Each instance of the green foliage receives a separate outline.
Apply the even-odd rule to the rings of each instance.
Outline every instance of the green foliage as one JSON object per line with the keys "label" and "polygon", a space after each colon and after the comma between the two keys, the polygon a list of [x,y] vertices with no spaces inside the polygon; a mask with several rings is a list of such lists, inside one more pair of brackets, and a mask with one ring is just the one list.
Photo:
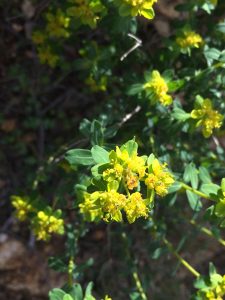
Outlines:
{"label": "green foliage", "polygon": [[[184,254],[190,251],[189,240],[195,238],[199,245],[203,245],[197,235],[201,232],[223,244],[222,234],[225,226],[225,154],[224,145],[225,129],[224,124],[225,106],[224,102],[225,72],[225,38],[224,1],[206,0],[186,0],[172,9],[179,16],[169,23],[169,33],[162,35],[153,31],[155,14],[160,14],[160,6],[155,10],[158,1],[112,0],[65,0],[46,3],[46,7],[37,7],[36,16],[26,19],[26,29],[8,41],[13,45],[17,43],[14,39],[24,35],[16,50],[24,55],[21,61],[12,62],[16,56],[14,52],[7,58],[6,85],[2,93],[9,103],[0,113],[1,130],[4,136],[0,143],[5,153],[1,159],[4,165],[13,162],[9,169],[9,174],[13,179],[12,203],[17,218],[28,223],[38,239],[49,241],[54,234],[65,235],[62,254],[49,258],[49,266],[54,270],[67,274],[68,282],[62,289],[56,288],[49,292],[50,300],[94,300],[91,283],[84,291],[81,287],[91,280],[95,281],[96,296],[99,300],[107,292],[116,299],[180,299],[180,282],[168,275],[174,274],[181,264],[197,278],[195,286],[198,290],[193,298],[198,300],[213,299],[224,295],[224,279],[211,264],[209,277],[199,273],[190,265],[192,257]],[[169,273],[164,258],[169,250],[180,263],[173,269],[168,263]],[[9,28],[19,28],[13,23],[4,33],[8,36]],[[171,10],[168,0],[163,11]],[[191,260],[186,261],[180,256],[180,252]],[[158,278],[163,286],[157,289]],[[13,177],[18,168],[18,178]],[[157,267],[151,262],[157,259]],[[198,230],[192,229],[196,222]],[[18,109],[18,117],[13,114]],[[22,15],[18,8],[17,15]]]}

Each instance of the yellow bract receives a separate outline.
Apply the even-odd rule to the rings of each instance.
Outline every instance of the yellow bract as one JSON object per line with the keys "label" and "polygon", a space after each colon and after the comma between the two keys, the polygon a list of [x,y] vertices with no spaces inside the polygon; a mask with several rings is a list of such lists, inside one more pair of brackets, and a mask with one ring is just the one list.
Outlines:
{"label": "yellow bract", "polygon": [[32,211],[32,205],[28,203],[28,201],[24,198],[22,198],[18,196],[11,196],[12,205],[16,208],[16,216],[20,221],[24,221],[27,217],[27,214]]}
{"label": "yellow bract", "polygon": [[177,37],[176,42],[179,47],[183,49],[195,48],[199,48],[203,43],[203,40],[201,36],[193,31],[185,30],[182,35],[183,36]]}
{"label": "yellow bract", "polygon": [[165,106],[170,105],[172,102],[173,101],[171,96],[167,94],[169,89],[167,84],[163,77],[162,77],[158,71],[154,70],[151,75],[151,80],[150,78],[149,82],[145,83],[143,87],[145,90],[150,92],[154,94],[153,95],[156,101],[158,101]]}
{"label": "yellow bract", "polygon": [[43,211],[39,211],[33,221],[33,229],[34,233],[37,237],[37,239],[42,240],[48,240],[53,233],[62,234],[64,233],[64,223],[63,219],[59,218],[58,218],[55,216],[47,213]]}
{"label": "yellow bract", "polygon": [[223,118],[223,116],[217,111],[213,109],[211,101],[209,99],[205,99],[202,103],[200,107],[191,111],[191,117],[194,119],[198,120],[196,124],[196,127],[201,127],[203,135],[207,138],[208,137],[213,134],[212,133],[214,128],[220,128],[222,124]]}
{"label": "yellow bract", "polygon": [[174,179],[172,175],[166,168],[167,167],[159,163],[160,162],[156,159],[154,159],[152,163],[152,173],[149,174],[145,181],[145,183],[150,190],[155,190],[156,194],[163,197],[164,196],[168,193],[168,188],[174,183]]}

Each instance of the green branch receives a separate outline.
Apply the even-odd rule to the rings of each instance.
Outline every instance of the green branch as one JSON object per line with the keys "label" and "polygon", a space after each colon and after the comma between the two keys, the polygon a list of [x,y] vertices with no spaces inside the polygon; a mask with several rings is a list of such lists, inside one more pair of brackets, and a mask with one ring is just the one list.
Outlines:
{"label": "green branch", "polygon": [[196,277],[199,277],[200,275],[200,273],[191,266],[187,261],[182,258],[174,248],[172,244],[165,238],[163,238],[163,241],[164,243],[172,254],[174,254],[174,255],[179,261],[184,266]]}

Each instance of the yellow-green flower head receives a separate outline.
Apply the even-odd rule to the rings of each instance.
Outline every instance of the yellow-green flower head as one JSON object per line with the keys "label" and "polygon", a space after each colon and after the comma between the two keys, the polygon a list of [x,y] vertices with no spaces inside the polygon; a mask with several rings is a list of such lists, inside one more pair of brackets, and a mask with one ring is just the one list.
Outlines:
{"label": "yellow-green flower head", "polygon": [[166,106],[171,104],[173,100],[171,96],[169,95],[168,94],[168,86],[165,80],[160,74],[158,71],[154,70],[151,75],[151,77],[149,81],[143,85],[143,87],[147,92],[151,92],[153,94],[154,100],[159,101],[162,105]]}
{"label": "yellow-green flower head", "polygon": [[98,83],[95,79],[94,79],[92,75],[90,75],[85,81],[85,82],[89,87],[92,92],[97,92],[101,91],[103,92],[107,90],[107,77],[102,75],[100,79]]}
{"label": "yellow-green flower head", "polygon": [[38,240],[45,240],[43,241],[49,240],[49,239],[53,233],[59,234],[63,234],[64,232],[64,223],[63,219],[60,218],[51,212],[39,211],[36,216],[33,220],[32,226],[34,233],[37,237]]}
{"label": "yellow-green flower head", "polygon": [[153,5],[158,1],[156,0],[119,0],[118,3],[120,6],[120,11],[121,15],[127,16],[125,15],[130,15],[134,17],[138,15],[140,15],[148,19],[152,19],[154,18],[154,14]]}
{"label": "yellow-green flower head", "polygon": [[212,104],[212,102],[208,99],[202,99],[202,102],[196,104],[196,109],[192,110],[191,113],[191,117],[196,120],[197,120],[196,127],[201,127],[203,135],[207,138],[208,137],[213,134],[213,129],[216,128],[220,128],[222,125],[223,120],[223,116],[217,111],[213,109]]}
{"label": "yellow-green flower head", "polygon": [[142,199],[142,195],[138,192],[136,192],[132,194],[131,195],[128,199],[125,208],[126,215],[129,223],[133,223],[137,218],[143,217],[147,218],[148,214],[148,209],[146,205],[144,200]]}
{"label": "yellow-green flower head", "polygon": [[11,202],[13,206],[16,210],[15,214],[17,218],[21,221],[22,221],[26,220],[28,213],[32,211],[33,210],[32,206],[28,201],[26,198],[24,198],[17,196],[11,196]]}
{"label": "yellow-green flower head", "polygon": [[153,190],[157,193],[156,194],[162,197],[166,195],[168,192],[168,188],[174,183],[174,179],[171,173],[167,170],[166,166],[161,164],[158,160],[159,159],[154,159],[151,166],[149,174],[146,179],[145,182],[149,190]]}
{"label": "yellow-green flower head", "polygon": [[59,56],[53,53],[51,47],[49,46],[44,46],[46,45],[38,47],[38,56],[42,64],[47,64],[51,67],[54,68],[59,60]]}
{"label": "yellow-green flower head", "polygon": [[198,299],[205,300],[223,300],[225,295],[225,275],[222,276],[218,274],[215,274],[214,277],[216,277],[216,280],[213,280],[215,281],[210,283],[212,284],[208,287],[198,291],[197,293]]}
{"label": "yellow-green flower head", "polygon": [[69,7],[67,11],[70,16],[79,19],[81,23],[85,25],[89,25],[91,28],[95,28],[100,17],[106,13],[106,9],[104,5],[102,4],[100,0],[70,0],[70,2],[73,6]]}
{"label": "yellow-green flower head", "polygon": [[203,46],[203,40],[201,36],[193,31],[188,30],[184,30],[183,34],[179,37],[176,38],[176,42],[177,44],[180,48],[185,50],[193,48],[199,48],[202,44]]}
{"label": "yellow-green flower head", "polygon": [[47,13],[46,16],[47,22],[46,31],[50,37],[52,37],[61,38],[61,37],[65,38],[69,37],[70,33],[69,33],[68,29],[70,22],[70,18],[64,14],[62,10],[60,9],[58,9],[56,13]]}
{"label": "yellow-green flower head", "polygon": [[40,45],[44,44],[45,40],[46,42],[46,38],[47,38],[45,33],[41,31],[34,31],[32,35],[32,40],[36,45]]}
{"label": "yellow-green flower head", "polygon": [[106,295],[104,299],[105,300],[112,300],[112,298],[107,295]]}
{"label": "yellow-green flower head", "polygon": [[91,194],[86,193],[84,197],[84,202],[79,205],[81,214],[84,214],[85,219],[92,221],[103,219],[108,222],[113,220],[119,222],[123,221],[122,220],[122,216],[121,211],[123,209],[126,202],[126,197],[122,194],[120,194],[113,190],[112,190],[108,192],[104,192],[98,191]]}

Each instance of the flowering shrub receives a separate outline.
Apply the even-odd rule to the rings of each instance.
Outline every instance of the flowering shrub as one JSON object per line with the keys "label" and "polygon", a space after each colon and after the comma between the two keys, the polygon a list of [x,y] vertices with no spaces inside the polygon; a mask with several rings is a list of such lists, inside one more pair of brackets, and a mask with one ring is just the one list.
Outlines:
{"label": "flowering shrub", "polygon": [[[152,36],[151,26],[158,28],[154,20],[160,12],[161,0],[118,0],[114,1],[92,0],[66,0],[49,3],[32,28],[29,43],[30,48],[34,49],[33,58],[38,66],[37,75],[31,85],[23,83],[23,74],[19,75],[20,86],[14,90],[13,98],[21,89],[31,104],[22,106],[39,118],[24,121],[24,131],[33,127],[40,136],[38,147],[40,154],[34,164],[31,156],[23,166],[31,171],[11,200],[15,217],[26,224],[37,239],[47,242],[61,234],[64,247],[63,255],[49,258],[49,264],[54,270],[68,274],[68,281],[65,286],[51,290],[48,297],[52,300],[137,299],[182,299],[181,292],[176,282],[173,289],[169,280],[181,264],[196,278],[193,289],[188,288],[188,297],[196,300],[223,299],[225,292],[224,276],[218,274],[214,266],[210,263],[210,275],[205,277],[205,270],[194,260],[195,252],[191,250],[191,241],[195,240],[199,248],[204,246],[196,235],[200,233],[224,246],[223,232],[225,225],[225,153],[224,139],[225,38],[224,3],[213,0],[185,0],[175,8],[179,17],[170,23],[169,34]],[[96,231],[103,235],[104,243],[98,251],[102,257],[98,260],[95,251],[90,246],[91,234]],[[166,266],[165,260],[168,252],[179,262],[179,266],[171,267],[164,277],[157,276]],[[21,155],[29,156],[34,147],[23,148],[19,143]],[[18,132],[16,141],[9,139],[9,143],[16,144],[22,138]],[[97,291],[92,294],[92,284],[86,285],[93,279]],[[66,112],[60,107],[56,114],[54,110],[62,101]],[[60,93],[65,93],[63,98],[54,98]],[[158,284],[165,281],[166,288],[163,284],[158,291]],[[46,134],[53,137],[46,140],[42,137]],[[158,258],[157,268],[151,262]],[[79,282],[87,287],[84,292]],[[82,255],[89,246],[91,251]],[[78,122],[79,118],[79,130],[74,129]],[[36,92],[36,84],[41,92]],[[55,99],[49,104],[47,99]],[[34,173],[34,165],[38,168]],[[26,79],[31,75],[27,72]]]}

